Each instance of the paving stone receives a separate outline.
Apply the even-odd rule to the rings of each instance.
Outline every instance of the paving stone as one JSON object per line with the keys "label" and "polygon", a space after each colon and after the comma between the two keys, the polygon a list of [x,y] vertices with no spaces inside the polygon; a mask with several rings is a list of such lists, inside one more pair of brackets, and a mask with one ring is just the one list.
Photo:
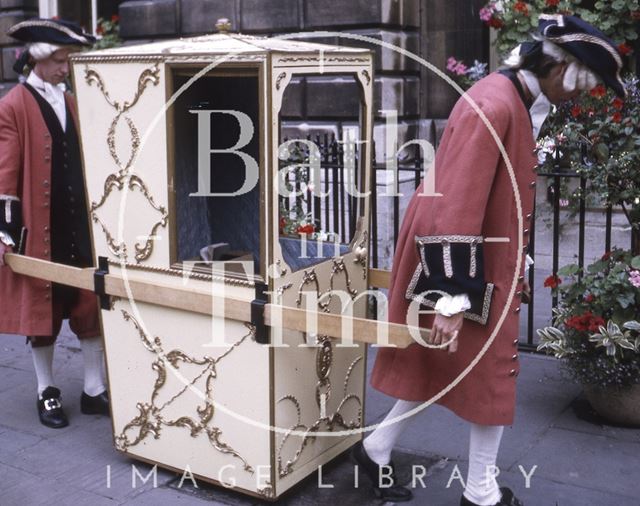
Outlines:
{"label": "paving stone", "polygon": [[241,7],[241,28],[242,32],[267,32],[296,31],[300,29],[300,23],[299,0],[242,0]]}
{"label": "paving stone", "polygon": [[189,34],[214,33],[217,20],[221,18],[226,18],[230,20],[232,26],[230,30],[236,32],[240,30],[239,0],[182,0],[181,7],[181,25],[182,34]]}
{"label": "paving stone", "polygon": [[[622,440],[634,443],[640,443],[640,431],[636,428],[629,428],[613,426],[605,423],[597,417],[587,412],[587,417],[583,416],[584,411],[590,410],[587,399],[581,395],[561,413],[559,417],[555,419],[552,426],[556,428],[570,430],[595,435],[601,435],[612,439],[618,441]],[[576,386],[577,389],[581,388]]]}
{"label": "paving stone", "polygon": [[[605,436],[552,428],[548,430],[544,438],[520,459],[520,463],[528,470],[533,465],[538,465],[537,476],[567,484],[603,491],[630,497],[637,496],[637,479],[638,455],[640,455],[640,443],[620,442]],[[600,465],[593,464],[601,461]]]}
{"label": "paving stone", "polygon": [[72,485],[68,484],[62,484],[57,480],[46,478],[25,479],[26,477],[22,475],[20,480],[12,486],[2,491],[2,502],[8,506],[28,505],[31,506],[48,505],[55,504],[81,506],[106,506],[119,504],[111,500],[76,488]]}
{"label": "paving stone", "polygon": [[[153,474],[149,475],[152,470],[153,466],[130,458],[112,448],[108,456],[104,453],[103,458],[94,460],[90,462],[79,462],[73,467],[66,471],[62,479],[67,476],[73,476],[73,484],[77,487],[96,495],[120,501],[138,496],[154,489],[154,483]],[[155,472],[157,488],[166,486],[170,482],[175,479],[175,473],[158,467]]]}
{"label": "paving stone", "polygon": [[156,0],[152,1],[147,0],[143,1],[126,1],[119,5],[120,25],[119,29],[121,37],[126,38],[139,38],[163,36],[175,36],[178,31],[176,16],[176,0]]}
{"label": "paving stone", "polygon": [[39,443],[42,439],[40,436],[19,431],[7,428],[0,434],[0,447],[2,451],[8,454],[15,453],[25,450]]}

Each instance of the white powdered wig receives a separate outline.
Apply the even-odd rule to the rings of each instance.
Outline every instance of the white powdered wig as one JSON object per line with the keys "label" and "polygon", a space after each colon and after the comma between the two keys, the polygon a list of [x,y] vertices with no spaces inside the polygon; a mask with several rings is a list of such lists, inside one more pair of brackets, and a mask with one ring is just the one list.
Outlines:
{"label": "white powdered wig", "polygon": [[[542,52],[551,57],[558,62],[566,62],[568,66],[565,72],[563,80],[563,87],[565,91],[570,92],[576,90],[589,90],[596,86],[600,81],[597,75],[573,56],[554,43],[541,39],[543,45]],[[516,68],[520,66],[523,62],[523,58],[520,54],[520,46],[516,46],[505,60],[504,63],[507,67]]]}
{"label": "white powdered wig", "polygon": [[62,48],[62,46],[52,44],[44,42],[36,42],[28,44],[28,49],[29,53],[35,61],[43,60],[49,57],[56,51]]}

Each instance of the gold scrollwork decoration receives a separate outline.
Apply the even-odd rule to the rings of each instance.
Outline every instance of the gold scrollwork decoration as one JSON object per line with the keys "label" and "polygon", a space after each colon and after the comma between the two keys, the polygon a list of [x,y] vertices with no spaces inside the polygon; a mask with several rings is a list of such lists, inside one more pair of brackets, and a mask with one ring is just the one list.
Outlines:
{"label": "gold scrollwork decoration", "polygon": [[[322,61],[332,63],[367,63],[371,61],[366,58],[358,57],[336,56],[323,56]],[[279,59],[276,63],[313,63],[318,62],[322,59],[318,56],[302,56],[298,57],[284,57]]]}
{"label": "gold scrollwork decoration", "polygon": [[[155,354],[157,358],[151,365],[156,377],[149,402],[137,402],[138,415],[128,422],[115,438],[115,444],[118,449],[124,452],[143,441],[151,434],[156,441],[162,436],[165,427],[186,428],[193,439],[205,434],[211,446],[221,453],[231,455],[242,462],[244,471],[253,474],[255,469],[234,448],[222,440],[222,430],[211,424],[214,416],[213,385],[217,377],[217,364],[250,337],[254,337],[255,329],[247,324],[249,333],[242,337],[218,358],[207,356],[196,358],[176,349],[165,352],[160,337],[156,336],[151,339],[132,315],[125,310],[121,310],[124,320],[132,323],[138,334],[145,349]],[[180,416],[174,419],[166,419],[163,411],[190,388],[204,378],[205,390],[204,405],[195,405],[196,416]],[[181,364],[193,364],[202,368],[200,372],[174,395],[162,404],[158,406],[158,396],[166,383],[168,366],[178,370]]]}
{"label": "gold scrollwork decoration", "polygon": [[[109,251],[121,260],[127,257],[127,245],[123,242],[118,242],[96,212],[105,202],[114,189],[120,191],[127,186],[129,190],[139,189],[153,209],[160,214],[160,218],[152,225],[151,230],[143,244],[138,243],[134,245],[136,263],[148,259],[152,252],[154,242],[158,228],[167,226],[168,213],[165,207],[157,204],[143,181],[139,176],[130,174],[130,169],[138,153],[140,145],[140,135],[134,122],[126,113],[135,106],[149,85],[157,86],[160,81],[160,70],[157,60],[151,67],[143,70],[138,77],[136,89],[131,100],[117,101],[112,98],[101,75],[95,70],[85,65],[85,81],[89,86],[96,85],[106,101],[116,112],[107,133],[107,143],[111,157],[119,169],[117,173],[108,175],[105,180],[103,193],[98,202],[91,202],[91,219],[100,226],[105,235]],[[121,118],[123,118],[129,130],[130,140],[130,155],[124,164],[117,153],[116,144],[116,128]]]}
{"label": "gold scrollwork decoration", "polygon": [[280,90],[281,82],[285,79],[287,75],[285,72],[281,72],[277,77],[276,79],[275,86],[276,90]]}
{"label": "gold scrollwork decoration", "polygon": [[323,292],[321,292],[317,274],[314,269],[304,271],[301,283],[298,289],[298,295],[296,301],[297,308],[302,305],[302,296],[305,292],[304,287],[308,284],[314,284],[318,307],[324,312],[329,312],[329,307],[334,295],[334,279],[337,274],[343,273],[345,278],[345,288],[353,300],[358,294],[358,290],[351,287],[351,281],[348,270],[342,257],[338,258],[334,258],[329,281],[329,287]]}
{"label": "gold scrollwork decoration", "polygon": [[275,498],[275,493],[272,485],[270,481],[266,480],[265,482],[264,480],[264,486],[257,489],[258,494],[259,494],[267,499],[271,499]]}
{"label": "gold scrollwork decoration", "polygon": [[122,258],[126,257],[127,249],[124,242],[116,242],[113,235],[99,217],[96,211],[102,207],[110,195],[114,190],[121,191],[125,186],[130,190],[138,189],[145,198],[151,207],[161,215],[158,221],[153,224],[150,232],[146,237],[144,244],[138,242],[134,245],[135,251],[135,260],[138,262],[145,260],[150,256],[153,250],[153,242],[159,227],[166,227],[168,220],[168,213],[165,207],[157,204],[151,194],[143,180],[138,175],[112,174],[106,178],[104,186],[103,194],[98,202],[91,202],[90,213],[92,220],[100,225],[106,237],[109,250],[116,256]]}
{"label": "gold scrollwork decoration", "polygon": [[367,273],[368,247],[368,231],[364,230],[362,240],[358,244],[354,251],[355,257],[353,261],[357,264],[361,266],[363,271],[363,279],[366,279]]}
{"label": "gold scrollwork decoration", "polygon": [[[316,387],[316,400],[319,410],[319,418],[308,427],[302,423],[301,408],[300,401],[293,395],[285,395],[278,400],[278,404],[287,401],[296,408],[296,423],[288,428],[278,446],[277,455],[278,474],[281,479],[293,471],[295,465],[300,458],[306,446],[316,438],[315,434],[324,427],[326,431],[333,431],[337,429],[348,430],[356,429],[362,427],[362,400],[355,394],[348,394],[349,381],[356,364],[362,361],[362,356],[356,357],[349,366],[345,375],[343,396],[335,412],[330,415],[326,414],[326,405],[331,393],[331,383],[328,374],[332,359],[332,355],[327,355],[325,343],[329,343],[329,349],[331,345],[330,338],[326,336],[318,336],[319,346],[316,359],[318,381]],[[292,457],[284,463],[282,454],[285,445],[294,432],[304,431],[304,435]],[[346,421],[340,412],[348,402],[355,402],[358,407],[355,419]],[[324,362],[328,357],[328,364]]]}

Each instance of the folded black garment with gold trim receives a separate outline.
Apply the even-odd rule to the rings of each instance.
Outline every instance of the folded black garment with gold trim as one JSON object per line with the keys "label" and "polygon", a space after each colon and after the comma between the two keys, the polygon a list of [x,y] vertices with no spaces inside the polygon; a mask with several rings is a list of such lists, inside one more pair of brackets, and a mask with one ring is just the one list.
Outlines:
{"label": "folded black garment with gold trim", "polygon": [[444,235],[415,237],[416,245],[420,259],[405,294],[408,299],[417,301],[423,306],[434,308],[438,300],[444,295],[452,296],[466,294],[472,307],[464,313],[464,317],[482,324],[487,322],[494,285],[484,281],[483,240],[481,236]]}

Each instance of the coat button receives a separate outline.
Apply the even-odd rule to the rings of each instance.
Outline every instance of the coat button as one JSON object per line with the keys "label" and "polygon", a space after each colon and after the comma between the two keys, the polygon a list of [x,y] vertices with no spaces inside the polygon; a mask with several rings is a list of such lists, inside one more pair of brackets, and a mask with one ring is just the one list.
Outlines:
{"label": "coat button", "polygon": [[49,294],[46,294],[45,297],[46,300],[50,300],[50,298],[51,298]]}
{"label": "coat button", "polygon": [[49,243],[49,239],[48,237],[44,237],[43,242],[44,240],[45,245],[47,243]]}
{"label": "coat button", "polygon": [[519,344],[519,338],[515,338],[517,339],[514,339],[512,343],[514,346],[518,346]]}
{"label": "coat button", "polygon": [[526,215],[526,220],[530,222],[532,218],[532,213],[530,213]]}
{"label": "coat button", "polygon": [[50,157],[49,156],[45,156],[44,159],[46,161],[50,161]]}
{"label": "coat button", "polygon": [[523,232],[524,236],[525,235],[529,234],[529,229],[524,229]]}
{"label": "coat button", "polygon": [[44,202],[43,204],[43,208],[44,206],[45,208],[49,207],[49,203],[48,202]]}
{"label": "coat button", "polygon": [[51,288],[51,284],[47,283],[45,286],[46,289],[50,289]]}
{"label": "coat button", "polygon": [[518,354],[514,354],[511,359],[513,361],[517,361],[518,359]]}
{"label": "coat button", "polygon": [[43,229],[46,233],[47,232],[49,231],[49,227],[48,226],[44,226]]}
{"label": "coat button", "polygon": [[49,182],[48,180],[44,180],[43,183],[43,187],[48,188],[49,186]]}
{"label": "coat button", "polygon": [[524,280],[524,276],[519,276],[518,278],[518,282],[523,282]]}
{"label": "coat button", "polygon": [[518,373],[517,372],[515,369],[513,369],[509,371],[509,376],[514,377],[516,377]]}
{"label": "coat button", "polygon": [[50,250],[46,249],[43,251],[44,255],[48,255],[49,253],[49,251]]}
{"label": "coat button", "polygon": [[50,192],[46,191],[45,190],[44,195],[45,197],[49,197],[50,196]]}
{"label": "coat button", "polygon": [[517,314],[520,312],[521,308],[519,307],[518,307],[514,309],[514,313]]}
{"label": "coat button", "polygon": [[536,184],[537,184],[536,181],[532,181],[529,185],[530,188],[535,188]]}

